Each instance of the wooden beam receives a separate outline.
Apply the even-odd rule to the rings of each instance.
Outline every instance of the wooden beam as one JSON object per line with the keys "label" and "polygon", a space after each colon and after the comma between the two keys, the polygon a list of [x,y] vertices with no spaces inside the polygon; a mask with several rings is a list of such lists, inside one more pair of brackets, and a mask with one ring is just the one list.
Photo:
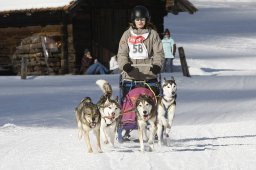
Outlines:
{"label": "wooden beam", "polygon": [[61,67],[60,74],[64,74],[68,73],[68,31],[67,24],[68,18],[66,17],[68,17],[66,12],[63,12],[62,19],[63,19],[62,22],[62,26],[61,30],[62,34],[62,48],[61,63]]}
{"label": "wooden beam", "polygon": [[183,47],[179,47],[178,50],[179,52],[180,60],[182,68],[183,76],[190,77],[191,77],[189,71],[188,66],[186,60],[185,53]]}

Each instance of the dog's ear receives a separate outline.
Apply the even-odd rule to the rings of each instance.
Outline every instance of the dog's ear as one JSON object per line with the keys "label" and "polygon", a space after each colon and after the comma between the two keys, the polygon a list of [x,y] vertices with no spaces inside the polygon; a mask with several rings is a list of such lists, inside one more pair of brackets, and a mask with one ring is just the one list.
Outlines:
{"label": "dog's ear", "polygon": [[118,104],[118,97],[117,95],[115,100]]}
{"label": "dog's ear", "polygon": [[137,107],[140,102],[140,98],[142,97],[142,94],[140,94],[137,99],[135,103],[135,107],[136,105]]}
{"label": "dog's ear", "polygon": [[162,86],[164,86],[166,82],[167,81],[165,77],[164,76],[164,81],[162,81]]}
{"label": "dog's ear", "polygon": [[165,80],[163,80],[161,85],[163,86],[165,84],[166,80],[165,76],[164,79]]}
{"label": "dog's ear", "polygon": [[110,102],[111,101],[110,97],[107,97],[107,98],[106,102]]}
{"label": "dog's ear", "polygon": [[175,80],[173,76],[171,76],[172,79],[175,83]]}
{"label": "dog's ear", "polygon": [[91,103],[92,101],[90,97],[85,97],[84,100],[83,98],[81,102],[86,103]]}
{"label": "dog's ear", "polygon": [[147,96],[149,102],[153,107],[156,103],[155,100],[151,97],[149,96]]}
{"label": "dog's ear", "polygon": [[103,104],[107,101],[108,97],[104,95],[103,96],[102,95],[97,103],[98,105],[102,105]]}
{"label": "dog's ear", "polygon": [[108,97],[106,97],[106,101],[105,99],[104,104],[107,104],[111,102],[111,99]]}
{"label": "dog's ear", "polygon": [[83,99],[82,103],[82,107],[92,107],[90,106],[94,105],[90,97],[87,97]]}

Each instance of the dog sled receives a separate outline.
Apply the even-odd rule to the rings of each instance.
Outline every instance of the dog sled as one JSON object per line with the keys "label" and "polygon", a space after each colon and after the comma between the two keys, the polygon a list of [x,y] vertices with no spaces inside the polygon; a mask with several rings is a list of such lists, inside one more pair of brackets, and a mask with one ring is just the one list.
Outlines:
{"label": "dog sled", "polygon": [[[156,98],[160,93],[161,95],[161,74],[158,74],[157,79],[153,80],[146,81],[124,80],[122,78],[122,74],[120,74],[119,85],[120,89],[120,93],[119,95],[122,114],[117,130],[118,136],[118,142],[121,143],[124,141],[129,140],[130,136],[129,133],[133,130],[139,129],[138,128],[137,121],[137,117],[135,109],[135,104],[140,95],[146,95],[150,97],[154,100],[155,104],[157,102]],[[140,66],[144,66],[149,67],[152,65],[146,64],[138,65]],[[125,134],[123,135],[124,130]]]}

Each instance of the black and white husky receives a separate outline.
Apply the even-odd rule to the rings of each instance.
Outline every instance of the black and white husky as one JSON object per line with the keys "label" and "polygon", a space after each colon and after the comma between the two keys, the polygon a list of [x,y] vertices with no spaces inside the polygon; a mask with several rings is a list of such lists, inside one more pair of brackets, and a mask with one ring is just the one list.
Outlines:
{"label": "black and white husky", "polygon": [[137,120],[139,137],[140,145],[140,149],[143,153],[145,149],[144,147],[143,136],[144,133],[146,136],[147,124],[150,124],[150,135],[148,141],[149,147],[149,151],[152,151],[154,148],[154,139],[156,132],[156,103],[150,96],[144,95],[140,95],[136,101],[136,108]]}
{"label": "black and white husky", "polygon": [[[177,86],[173,76],[171,80],[167,80],[164,78],[162,85],[163,96],[158,99],[157,108],[157,117],[158,121],[157,126],[157,131],[158,141],[159,145],[162,145],[163,140],[163,136],[169,137],[168,133],[170,132],[175,112],[176,106],[176,100],[177,94],[176,96]],[[164,130],[163,128],[164,126]]]}
{"label": "black and white husky", "polygon": [[106,144],[110,142],[113,147],[114,145],[115,138],[116,132],[116,130],[121,112],[117,97],[114,101],[112,98],[112,88],[110,84],[105,80],[97,80],[96,83],[100,88],[103,92],[103,94],[97,104],[101,115],[101,127],[104,133],[105,139],[104,138],[104,143]]}

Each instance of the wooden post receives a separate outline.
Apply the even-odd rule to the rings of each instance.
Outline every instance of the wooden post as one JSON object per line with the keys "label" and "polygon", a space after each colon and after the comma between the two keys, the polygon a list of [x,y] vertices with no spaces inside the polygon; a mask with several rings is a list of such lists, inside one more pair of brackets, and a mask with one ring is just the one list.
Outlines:
{"label": "wooden post", "polygon": [[27,57],[22,57],[21,62],[21,79],[26,79],[27,75]]}
{"label": "wooden post", "polygon": [[183,47],[179,47],[178,49],[180,58],[181,65],[183,74],[183,76],[190,77],[191,77],[189,72],[187,64],[185,55]]}
{"label": "wooden post", "polygon": [[62,37],[62,48],[61,65],[60,74],[64,74],[68,73],[69,69],[68,71],[68,30],[67,26],[68,18],[67,19],[68,15],[65,11],[64,11],[62,15],[63,19],[62,17],[62,25],[61,29]]}

